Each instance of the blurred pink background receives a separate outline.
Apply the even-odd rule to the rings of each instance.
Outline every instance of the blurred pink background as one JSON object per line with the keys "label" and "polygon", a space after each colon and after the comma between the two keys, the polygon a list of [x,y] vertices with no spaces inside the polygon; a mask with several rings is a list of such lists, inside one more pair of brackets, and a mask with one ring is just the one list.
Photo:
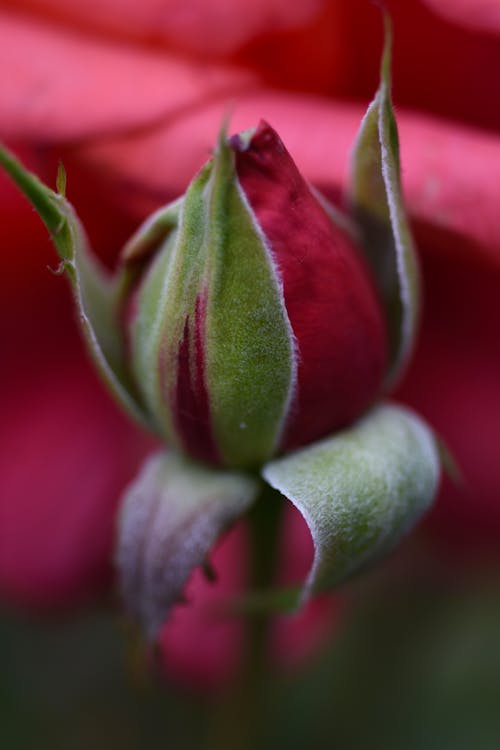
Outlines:
{"label": "blurred pink background", "polygon": [[[222,116],[230,110],[232,131],[248,127],[264,117],[276,128],[305,176],[333,196],[339,196],[346,177],[350,147],[363,113],[377,88],[382,26],[378,9],[367,0],[142,0],[88,0],[1,0],[0,5],[0,135],[38,175],[53,185],[59,158],[68,172],[68,195],[83,220],[96,251],[112,266],[122,243],[147,213],[182,192],[212,147]],[[394,100],[400,129],[403,181],[422,262],[426,297],[421,334],[414,358],[396,396],[421,412],[442,436],[461,468],[462,486],[444,480],[439,500],[419,531],[419,542],[439,568],[460,576],[498,564],[500,544],[500,211],[500,40],[500,4],[467,0],[396,0],[388,3],[394,23]],[[4,176],[0,174],[1,314],[3,402],[0,459],[0,593],[6,606],[31,611],[58,611],[100,598],[113,587],[112,558],[115,512],[119,496],[153,443],[120,414],[93,373],[81,343],[66,282],[47,271],[58,263],[41,222]],[[209,683],[231,672],[240,648],[239,622],[206,625],[203,604],[242,588],[245,577],[243,528],[237,528],[218,550],[219,585],[211,588],[197,575],[189,587],[193,607],[180,608],[164,632],[164,660],[169,674]],[[307,661],[315,643],[326,643],[346,612],[344,593],[312,605],[301,621],[277,621],[273,653],[278,663]],[[285,540],[281,579],[298,581],[311,557],[310,541],[300,521],[290,510],[289,533],[296,555],[290,561]],[[413,570],[413,540],[397,559]]]}

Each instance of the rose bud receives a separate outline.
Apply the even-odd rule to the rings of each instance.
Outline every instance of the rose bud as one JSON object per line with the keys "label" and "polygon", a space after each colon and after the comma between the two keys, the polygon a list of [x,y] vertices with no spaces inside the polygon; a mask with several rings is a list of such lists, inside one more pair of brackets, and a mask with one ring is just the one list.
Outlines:
{"label": "rose bud", "polygon": [[60,172],[57,193],[44,186],[1,147],[0,162],[31,201],[47,225],[73,287],[81,325],[94,359],[114,394],[132,415],[163,438],[169,447],[148,460],[122,497],[115,557],[126,608],[154,642],[171,607],[178,602],[191,571],[207,562],[211,548],[227,527],[257,504],[264,524],[279,494],[291,501],[306,520],[314,545],[314,561],[296,603],[337,584],[386,554],[423,514],[435,496],[440,466],[438,446],[432,433],[414,413],[392,404],[371,404],[395,382],[410,354],[418,322],[420,278],[401,190],[397,130],[390,99],[390,32],[388,18],[379,89],[362,122],[354,148],[345,219],[303,179],[276,133],[264,122],[254,131],[227,139],[223,130],[212,159],[196,175],[183,197],[151,216],[125,247],[118,272],[110,278],[93,256],[78,218],[65,197],[65,177]]}
{"label": "rose bud", "polygon": [[130,366],[136,385],[156,427],[168,443],[200,460],[233,467],[256,467],[277,452],[308,443],[351,422],[373,401],[381,386],[387,359],[384,315],[366,262],[346,229],[338,223],[302,177],[276,132],[263,121],[254,133],[220,139],[215,154],[193,180],[181,202],[176,226],[166,226],[164,212],[144,227],[125,249],[124,269],[130,279],[124,314]]}

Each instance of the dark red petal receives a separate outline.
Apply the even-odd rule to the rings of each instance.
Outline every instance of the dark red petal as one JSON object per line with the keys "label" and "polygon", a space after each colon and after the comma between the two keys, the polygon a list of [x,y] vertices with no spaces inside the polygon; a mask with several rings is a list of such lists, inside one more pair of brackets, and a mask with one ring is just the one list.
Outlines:
{"label": "dark red petal", "polygon": [[[196,301],[194,325],[191,333],[189,319],[186,319],[183,337],[179,346],[177,368],[177,381],[175,391],[172,395],[172,411],[174,415],[177,432],[190,455],[210,463],[218,463],[220,458],[212,430],[209,401],[205,378],[204,327],[206,308],[206,299],[200,295]],[[162,371],[166,372],[170,362],[164,362]]]}
{"label": "dark red petal", "polygon": [[236,167],[239,180],[268,242],[283,283],[285,303],[297,345],[298,363],[298,390],[288,425],[284,446],[290,448],[307,443],[350,422],[368,406],[378,393],[386,362],[386,344],[385,327],[380,306],[370,278],[358,252],[346,234],[334,225],[308,187],[275,131],[262,122],[247,149],[236,147]]}

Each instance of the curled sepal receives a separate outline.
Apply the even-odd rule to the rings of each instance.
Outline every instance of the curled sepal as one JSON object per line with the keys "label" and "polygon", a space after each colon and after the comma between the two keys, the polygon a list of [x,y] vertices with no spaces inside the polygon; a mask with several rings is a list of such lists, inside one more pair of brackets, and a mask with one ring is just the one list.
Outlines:
{"label": "curled sepal", "polygon": [[139,475],[124,495],[119,519],[116,561],[123,598],[130,615],[137,621],[149,641],[154,641],[171,608],[179,599],[185,584],[192,570],[205,562],[212,546],[224,531],[248,509],[258,494],[260,484],[257,480],[240,473],[216,470],[197,464],[177,453],[157,453],[146,462]]}
{"label": "curled sepal", "polygon": [[406,532],[414,525],[430,504],[435,494],[439,476],[439,457],[436,442],[430,430],[414,413],[396,405],[383,405],[377,407],[356,424],[332,437],[270,463],[264,468],[263,475],[270,485],[287,497],[301,512],[310,530],[315,548],[314,562],[303,590],[303,599],[313,592],[330,588],[371,563],[391,549]]}
{"label": "curled sepal", "polygon": [[145,259],[153,252],[157,250],[161,244],[165,242],[174,229],[178,226],[183,200],[183,196],[156,211],[144,222],[138,230],[125,245],[122,252],[122,260],[124,264]]}
{"label": "curled sepal", "polygon": [[363,248],[368,261],[372,268],[385,310],[388,324],[390,361],[386,379],[386,387],[391,387],[400,375],[411,352],[419,317],[419,273],[417,259],[403,199],[400,170],[398,132],[391,101],[390,87],[391,49],[392,39],[389,19],[385,15],[385,45],[382,60],[380,85],[374,100],[369,107],[358,132],[352,158],[349,198],[354,218],[361,231]]}
{"label": "curled sepal", "polygon": [[57,183],[61,193],[56,193],[46,186],[34,175],[24,168],[6,148],[0,146],[0,163],[33,206],[49,231],[61,262],[61,266],[66,272],[72,285],[79,316],[80,324],[91,352],[105,380],[122,405],[141,423],[148,423],[124,366],[121,335],[118,324],[117,304],[119,291],[118,287],[98,262],[97,258],[91,253],[85,232],[72,206],[64,197],[65,183],[65,171],[60,167]]}

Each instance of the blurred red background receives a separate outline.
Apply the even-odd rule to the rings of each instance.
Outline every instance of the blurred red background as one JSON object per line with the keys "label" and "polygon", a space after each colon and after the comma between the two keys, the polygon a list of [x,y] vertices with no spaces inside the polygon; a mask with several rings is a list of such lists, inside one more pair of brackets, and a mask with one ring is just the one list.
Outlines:
{"label": "blurred red background", "polygon": [[[52,185],[60,157],[68,172],[68,195],[85,223],[95,249],[111,266],[123,242],[146,213],[182,192],[197,167],[207,158],[223,114],[231,109],[233,130],[248,127],[264,117],[277,129],[305,175],[331,194],[338,195],[346,176],[349,151],[361,117],[377,86],[382,33],[379,10],[367,0],[299,0],[292,5],[282,0],[183,0],[73,2],[69,0],[3,0],[0,4],[0,134],[35,172]],[[394,25],[394,99],[400,126],[403,178],[422,263],[426,296],[421,334],[414,358],[396,396],[417,408],[443,437],[460,467],[464,482],[457,487],[445,478],[439,500],[419,533],[431,552],[454,571],[497,561],[500,536],[500,348],[497,341],[500,319],[500,100],[497,95],[500,56],[498,4],[448,0],[388,1]],[[103,593],[111,585],[114,517],[120,491],[133,475],[152,442],[118,413],[91,370],[81,344],[66,283],[46,269],[57,265],[45,229],[5,177],[0,174],[1,312],[3,403],[0,460],[0,589],[6,604],[32,608],[71,606]],[[174,670],[182,672],[182,653],[206,679],[204,638],[194,635],[185,609],[165,636],[165,653]],[[302,528],[301,556],[296,575],[304,572],[311,547]],[[324,604],[310,626],[316,635],[325,619]],[[241,547],[227,538],[232,560],[242,557]],[[329,619],[340,606],[333,600],[326,607]]]}

